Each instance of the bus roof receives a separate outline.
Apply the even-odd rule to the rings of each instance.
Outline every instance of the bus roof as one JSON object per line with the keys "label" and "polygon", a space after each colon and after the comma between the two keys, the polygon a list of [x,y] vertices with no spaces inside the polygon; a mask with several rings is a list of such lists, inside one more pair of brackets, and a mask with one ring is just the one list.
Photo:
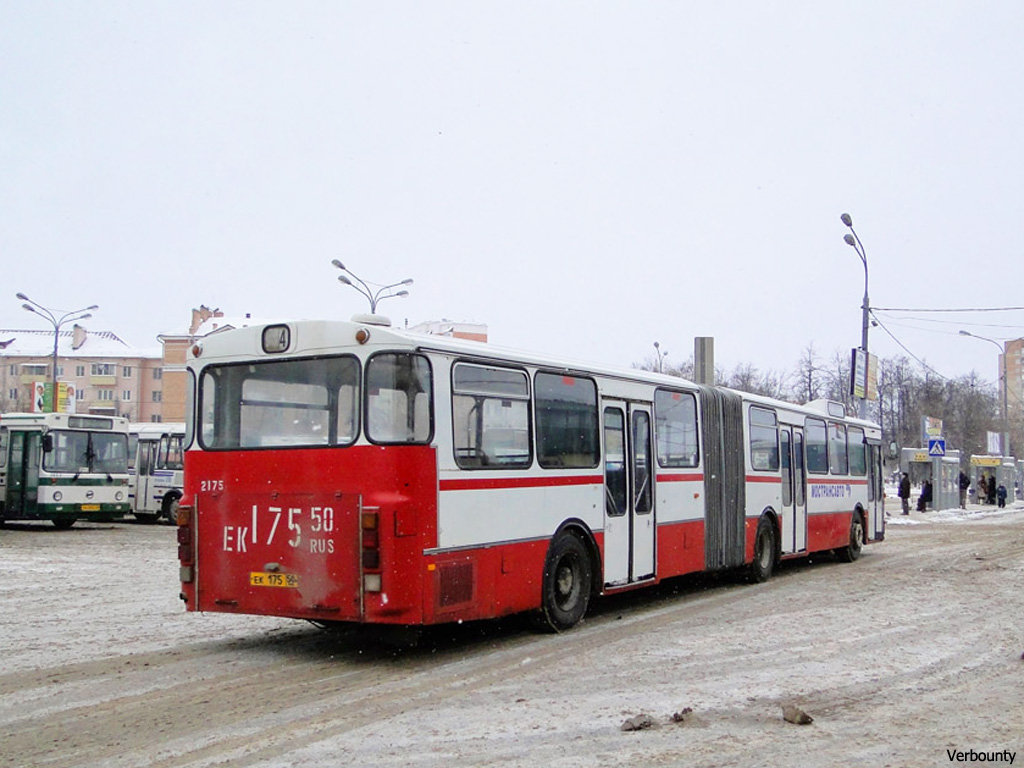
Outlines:
{"label": "bus roof", "polygon": [[124,417],[83,414],[55,413],[8,413],[0,415],[0,425],[17,428],[18,427],[28,428],[35,427],[53,429],[72,429],[105,430],[126,432],[128,428],[128,420]]}
{"label": "bus roof", "polygon": [[[377,350],[404,348],[468,358],[484,363],[528,365],[575,375],[592,375],[651,384],[668,388],[698,391],[705,387],[677,376],[640,369],[629,369],[529,352],[477,341],[406,331],[376,322],[366,322],[373,317],[360,315],[349,321],[303,320],[259,324],[215,333],[198,340],[188,352],[189,366],[203,367],[209,357],[216,357],[220,363],[238,362],[260,358],[268,360],[307,357],[337,353],[343,348]],[[880,427],[875,423],[840,413],[844,406],[836,401],[817,400],[804,404],[798,404],[732,389],[745,400],[806,415],[810,412],[862,426],[880,435]],[[264,353],[264,330],[284,327],[290,328],[287,349]]]}

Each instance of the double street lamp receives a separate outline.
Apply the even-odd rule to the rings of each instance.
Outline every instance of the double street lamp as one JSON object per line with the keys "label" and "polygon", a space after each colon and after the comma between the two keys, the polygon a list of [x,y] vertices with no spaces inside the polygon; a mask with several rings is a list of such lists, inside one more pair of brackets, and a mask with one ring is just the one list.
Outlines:
{"label": "double street lamp", "polygon": [[1008,399],[1007,356],[1003,345],[993,339],[975,334],[961,329],[958,333],[963,336],[967,336],[992,343],[999,350],[1002,360],[1002,420],[1004,429],[1001,440],[1001,452],[1003,456],[1007,456],[1011,455],[1010,451],[1009,440]]}
{"label": "double street lamp", "polygon": [[409,296],[408,291],[404,290],[393,291],[393,289],[413,284],[413,279],[406,279],[392,284],[381,286],[375,289],[348,269],[340,260],[335,259],[330,263],[343,272],[338,277],[339,282],[354,288],[370,302],[370,314],[376,314],[377,305],[385,299]]}
{"label": "double street lamp", "polygon": [[[864,292],[862,306],[862,333],[861,348],[864,354],[865,372],[867,376],[868,360],[868,336],[870,320],[870,308],[868,290],[868,264],[865,251],[861,242],[853,227],[852,218],[848,213],[841,214],[841,220],[851,231],[844,236],[844,241],[855,250],[863,263],[864,271]],[[864,397],[860,399],[858,415],[862,420],[867,418],[867,381],[863,384],[865,388]]]}
{"label": "double street lamp", "polygon": [[25,303],[21,304],[25,310],[41,316],[49,322],[53,328],[54,335],[51,380],[52,385],[51,402],[51,410],[56,412],[57,408],[58,392],[57,385],[58,351],[59,333],[62,326],[68,323],[92,317],[91,311],[99,309],[98,305],[93,305],[80,309],[69,311],[47,308],[34,301],[22,293],[17,293],[15,297]]}
{"label": "double street lamp", "polygon": [[663,366],[664,358],[668,356],[668,352],[661,350],[659,342],[655,341],[654,340],[653,345],[656,351],[657,359],[657,370],[659,373],[663,372]]}

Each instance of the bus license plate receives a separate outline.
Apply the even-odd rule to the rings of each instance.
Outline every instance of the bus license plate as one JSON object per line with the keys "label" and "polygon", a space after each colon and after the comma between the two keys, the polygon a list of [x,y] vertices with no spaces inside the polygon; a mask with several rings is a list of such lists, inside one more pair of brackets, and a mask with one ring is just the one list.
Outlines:
{"label": "bus license plate", "polygon": [[250,586],[273,587],[298,588],[298,578],[296,574],[289,574],[262,572],[250,572]]}
{"label": "bus license plate", "polygon": [[100,511],[101,507],[99,504],[82,504],[81,507],[81,511],[86,512]]}

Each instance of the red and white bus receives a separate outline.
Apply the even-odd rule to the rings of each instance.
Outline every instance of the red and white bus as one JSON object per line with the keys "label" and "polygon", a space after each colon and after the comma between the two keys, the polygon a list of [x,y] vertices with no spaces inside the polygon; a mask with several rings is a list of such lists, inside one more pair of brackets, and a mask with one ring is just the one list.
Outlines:
{"label": "red and white bus", "polygon": [[779,560],[832,549],[844,560],[856,560],[864,544],[885,538],[879,426],[846,416],[841,404],[822,401],[802,406],[637,370],[615,370],[500,349],[489,344],[402,332],[362,318],[347,322],[304,321],[253,326],[207,336],[191,348],[188,364],[190,389],[184,497],[177,517],[182,595],[188,610],[270,615],[328,622],[418,626],[531,612],[553,630],[567,629],[582,619],[592,597],[654,584],[682,574],[745,568],[754,582],[768,579]]}

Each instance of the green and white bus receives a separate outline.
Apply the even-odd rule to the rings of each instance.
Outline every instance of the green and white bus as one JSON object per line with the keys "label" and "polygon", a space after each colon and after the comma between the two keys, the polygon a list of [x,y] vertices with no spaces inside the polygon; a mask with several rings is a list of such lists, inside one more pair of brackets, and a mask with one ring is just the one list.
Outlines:
{"label": "green and white bus", "polygon": [[12,413],[0,415],[0,522],[11,520],[49,520],[58,528],[69,528],[78,520],[108,520],[122,517],[130,511],[128,463],[128,422],[125,418],[61,413]]}

